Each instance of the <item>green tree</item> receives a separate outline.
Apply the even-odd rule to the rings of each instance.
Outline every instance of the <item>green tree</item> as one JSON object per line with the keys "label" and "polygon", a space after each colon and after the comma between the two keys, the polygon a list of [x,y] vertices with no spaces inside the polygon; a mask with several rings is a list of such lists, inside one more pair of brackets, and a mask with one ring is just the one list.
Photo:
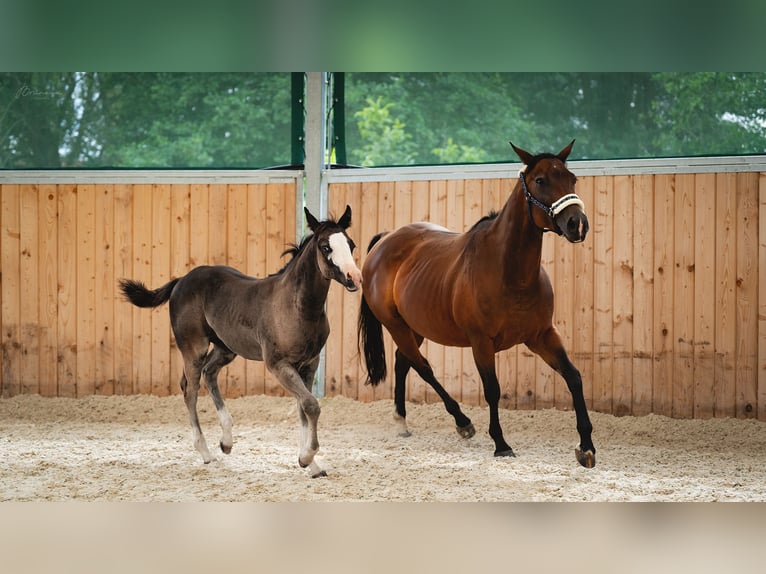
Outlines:
{"label": "green tree", "polygon": [[766,152],[766,105],[763,98],[766,93],[766,73],[716,73],[677,74],[667,73],[657,74],[657,80],[663,90],[662,97],[653,101],[652,106],[656,115],[658,152],[665,155],[691,154],[737,154]]}
{"label": "green tree", "polygon": [[411,135],[406,132],[404,123],[398,118],[392,116],[393,103],[383,101],[382,95],[374,98],[366,98],[366,107],[354,113],[362,140],[360,164],[367,166],[384,165],[405,165],[414,163],[414,155]]}

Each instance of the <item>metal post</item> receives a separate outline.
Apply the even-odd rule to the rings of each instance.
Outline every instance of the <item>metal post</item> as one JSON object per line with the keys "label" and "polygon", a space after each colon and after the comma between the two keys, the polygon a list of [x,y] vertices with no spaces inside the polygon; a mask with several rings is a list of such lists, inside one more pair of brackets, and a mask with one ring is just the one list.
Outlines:
{"label": "metal post", "polygon": [[323,172],[326,162],[326,91],[325,72],[308,72],[306,86],[305,157],[306,188],[305,197],[305,205],[317,219],[323,219],[327,217],[327,207],[326,188],[323,195]]}
{"label": "metal post", "polygon": [[[314,216],[321,220],[327,218],[327,185],[322,175],[326,164],[326,73],[320,72],[308,72],[306,76],[306,93],[305,102],[306,110],[305,133],[305,205]],[[325,396],[325,352],[323,348],[320,358],[320,363],[314,380],[314,394],[319,397]]]}

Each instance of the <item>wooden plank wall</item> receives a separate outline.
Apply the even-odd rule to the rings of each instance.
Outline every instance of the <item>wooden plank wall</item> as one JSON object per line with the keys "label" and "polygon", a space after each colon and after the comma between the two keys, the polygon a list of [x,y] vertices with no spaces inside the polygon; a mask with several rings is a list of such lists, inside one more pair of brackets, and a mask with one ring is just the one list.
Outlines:
{"label": "wooden plank wall", "polygon": [[[680,174],[578,176],[578,192],[586,204],[592,230],[585,243],[574,245],[549,234],[544,239],[543,262],[553,281],[556,298],[555,322],[562,333],[570,355],[583,375],[587,404],[594,410],[621,415],[654,413],[683,418],[732,417],[766,419],[766,173],[694,173]],[[491,209],[499,209],[511,192],[516,179],[467,179],[459,180],[331,183],[329,194],[330,211],[341,213],[346,203],[352,206],[354,216],[350,232],[359,246],[358,260],[363,262],[370,237],[379,231],[392,229],[412,221],[427,220],[463,231]],[[332,289],[328,302],[333,330],[326,354],[326,393],[367,401],[392,397],[392,379],[375,388],[363,384],[366,374],[358,356],[356,333],[359,294]],[[522,409],[571,408],[571,398],[563,380],[523,346],[498,354],[497,363],[504,407]],[[481,385],[469,351],[425,343],[424,348],[438,378],[456,399],[467,404],[483,404]],[[408,381],[408,400],[434,402],[440,399],[412,372]],[[389,373],[393,373],[392,344],[386,333]]]}
{"label": "wooden plank wall", "polygon": [[[0,327],[2,353],[0,357],[0,397],[32,392],[47,396],[79,397],[94,394],[146,394],[166,395],[180,392],[178,384],[182,368],[170,329],[167,306],[141,310],[122,300],[116,288],[119,277],[136,278],[155,288],[201,264],[228,264],[251,275],[262,276],[277,270],[286,262],[281,256],[287,244],[296,240],[296,183],[226,184],[0,184]],[[282,395],[282,388],[261,364],[237,358],[220,378],[222,391],[229,397],[263,393]]]}

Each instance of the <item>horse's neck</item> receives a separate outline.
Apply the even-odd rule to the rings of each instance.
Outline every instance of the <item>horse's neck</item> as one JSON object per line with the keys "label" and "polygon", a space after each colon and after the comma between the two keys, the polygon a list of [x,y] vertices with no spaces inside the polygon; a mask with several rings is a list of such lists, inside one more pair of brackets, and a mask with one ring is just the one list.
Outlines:
{"label": "horse's neck", "polygon": [[296,289],[296,305],[305,315],[313,317],[322,315],[330,286],[330,280],[323,277],[317,265],[315,251],[310,245],[298,255],[298,259],[288,271],[288,275],[283,279]]}
{"label": "horse's neck", "polygon": [[495,251],[500,258],[499,264],[502,271],[504,285],[510,288],[523,288],[536,281],[539,275],[542,251],[542,232],[530,219],[527,202],[520,185],[518,183],[491,227],[492,240],[499,248]]}

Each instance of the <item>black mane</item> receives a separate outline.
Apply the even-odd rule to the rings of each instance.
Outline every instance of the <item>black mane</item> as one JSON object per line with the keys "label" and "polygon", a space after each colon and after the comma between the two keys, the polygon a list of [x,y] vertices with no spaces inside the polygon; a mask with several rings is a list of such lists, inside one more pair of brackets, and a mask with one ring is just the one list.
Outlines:
{"label": "black mane", "polygon": [[494,210],[491,210],[490,213],[484,216],[480,219],[471,227],[469,231],[473,231],[485,223],[493,220],[497,218],[498,212]]}
{"label": "black mane", "polygon": [[340,227],[334,217],[331,217],[326,220],[321,222],[317,228],[315,233],[311,233],[307,235],[301,240],[300,244],[290,243],[287,244],[287,249],[281,253],[280,257],[284,257],[286,255],[290,255],[291,257],[281,269],[269,275],[272,276],[276,276],[284,273],[305,249],[310,242],[318,233],[322,233],[328,228],[332,228],[334,227],[340,229]]}

